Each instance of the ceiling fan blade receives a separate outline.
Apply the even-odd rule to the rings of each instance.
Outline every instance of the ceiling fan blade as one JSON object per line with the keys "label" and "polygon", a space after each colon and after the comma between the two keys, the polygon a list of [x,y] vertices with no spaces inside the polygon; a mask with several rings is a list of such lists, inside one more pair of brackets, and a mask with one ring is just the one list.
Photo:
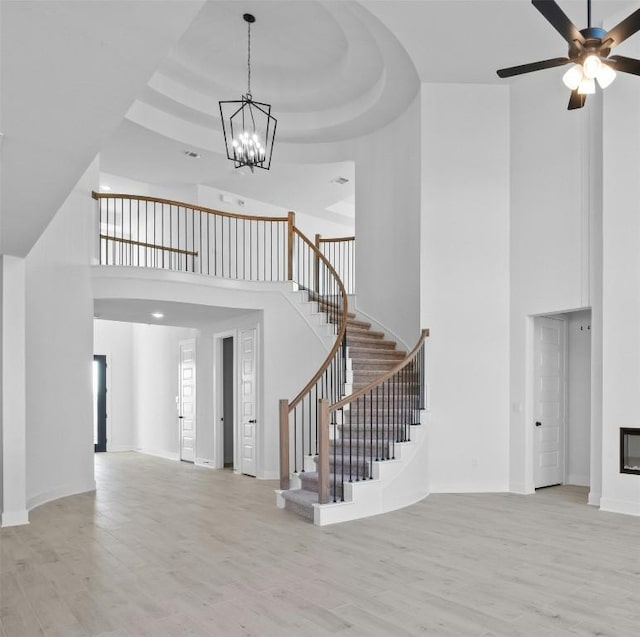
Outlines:
{"label": "ceiling fan blade", "polygon": [[498,77],[505,78],[545,69],[561,66],[571,62],[570,58],[564,57],[562,58],[557,58],[521,65],[497,70]]}
{"label": "ceiling fan blade", "polygon": [[617,55],[614,55],[603,61],[606,63],[610,61],[616,62],[614,65],[609,65],[617,71],[628,73],[640,76],[640,60]]}
{"label": "ceiling fan blade", "polygon": [[605,41],[611,39],[613,43],[610,48],[617,46],[626,39],[640,30],[640,9],[638,9],[609,31],[602,39]]}
{"label": "ceiling fan blade", "polygon": [[587,95],[579,94],[577,89],[572,91],[568,106],[568,110],[573,110],[581,108],[585,105]]}
{"label": "ceiling fan blade", "polygon": [[570,44],[576,40],[582,44],[584,42],[584,38],[576,26],[570,20],[554,0],[532,0],[532,3],[535,7],[560,34]]}

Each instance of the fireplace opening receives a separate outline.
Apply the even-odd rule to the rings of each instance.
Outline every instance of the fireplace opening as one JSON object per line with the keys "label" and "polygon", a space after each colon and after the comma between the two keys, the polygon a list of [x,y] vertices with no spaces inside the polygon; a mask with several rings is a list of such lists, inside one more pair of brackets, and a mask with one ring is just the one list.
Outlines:
{"label": "fireplace opening", "polygon": [[640,428],[620,428],[620,473],[636,474],[640,475]]}

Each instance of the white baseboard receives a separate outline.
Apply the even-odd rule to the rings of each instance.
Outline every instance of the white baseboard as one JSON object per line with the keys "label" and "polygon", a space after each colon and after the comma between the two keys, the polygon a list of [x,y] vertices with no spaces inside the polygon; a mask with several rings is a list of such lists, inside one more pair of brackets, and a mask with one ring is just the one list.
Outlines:
{"label": "white baseboard", "polygon": [[134,451],[143,454],[166,459],[174,461],[179,461],[180,459],[178,453],[171,452],[167,452],[162,450],[158,450],[139,448]]}
{"label": "white baseboard", "polygon": [[527,495],[535,493],[535,488],[533,484],[529,484],[521,482],[511,482],[509,485],[509,492],[514,494]]}
{"label": "white baseboard", "polygon": [[196,466],[201,466],[206,468],[215,469],[215,464],[214,460],[206,458],[199,458],[197,457],[195,461]]}
{"label": "white baseboard", "polygon": [[135,451],[136,449],[134,445],[112,445],[107,442],[107,453],[115,452],[113,453],[128,452]]}
{"label": "white baseboard", "polygon": [[636,516],[640,516],[640,501],[636,500],[629,501],[610,498],[600,497],[600,510],[613,513],[617,513]]}
{"label": "white baseboard", "polygon": [[91,480],[83,485],[65,485],[34,495],[27,499],[27,510],[29,511],[48,502],[61,498],[88,492],[96,491],[96,485],[95,480]]}
{"label": "white baseboard", "polygon": [[438,484],[431,483],[430,492],[434,494],[438,493],[442,494],[467,493],[503,493],[508,492],[508,488],[506,484],[500,483],[471,483],[467,484],[463,483],[448,483]]}
{"label": "white baseboard", "polygon": [[566,484],[571,485],[587,487],[591,486],[590,485],[590,480],[589,476],[581,474],[569,474],[567,477]]}
{"label": "white baseboard", "polygon": [[263,471],[257,477],[258,479],[269,480],[275,480],[280,478],[280,476],[279,471]]}
{"label": "white baseboard", "polygon": [[0,527],[7,527],[24,525],[29,524],[28,513],[26,509],[22,511],[3,512],[1,518]]}
{"label": "white baseboard", "polygon": [[599,493],[591,492],[590,491],[588,498],[588,503],[589,505],[599,507],[600,505],[601,496]]}

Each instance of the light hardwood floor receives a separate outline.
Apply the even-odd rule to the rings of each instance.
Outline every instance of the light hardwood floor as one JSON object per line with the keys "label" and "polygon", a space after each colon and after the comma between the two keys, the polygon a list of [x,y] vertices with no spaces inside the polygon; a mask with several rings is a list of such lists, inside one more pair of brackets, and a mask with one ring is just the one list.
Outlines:
{"label": "light hardwood floor", "polygon": [[126,636],[244,636],[401,635],[533,637],[591,635],[634,637],[640,636],[640,519],[604,513],[585,504],[586,490],[574,487],[549,488],[534,495],[434,495],[408,509],[361,521],[320,529],[275,506],[272,483],[132,453],[96,455],[97,493],[70,497],[42,506],[31,513],[31,525],[0,530],[1,567],[0,614],[3,637],[39,635],[72,637],[93,635]]}

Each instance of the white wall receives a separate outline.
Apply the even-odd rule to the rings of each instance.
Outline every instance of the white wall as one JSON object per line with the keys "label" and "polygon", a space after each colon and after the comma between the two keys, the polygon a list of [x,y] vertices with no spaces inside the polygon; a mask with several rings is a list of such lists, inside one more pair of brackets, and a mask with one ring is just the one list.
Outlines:
{"label": "white wall", "polygon": [[427,415],[430,441],[431,491],[504,491],[508,485],[509,273],[509,89],[495,86],[423,84],[422,91],[422,209],[420,284],[421,288],[421,324],[432,329],[426,352],[430,410]]}
{"label": "white wall", "polygon": [[179,455],[175,397],[178,393],[178,345],[181,338],[196,338],[197,461],[210,461],[214,452],[213,425],[213,344],[210,330],[199,330],[156,325],[136,324],[118,321],[94,320],[94,354],[107,354],[107,427],[108,451],[122,451],[135,449],[174,459]]}
{"label": "white wall", "polygon": [[418,95],[404,114],[383,129],[355,141],[356,171],[355,197],[357,250],[356,276],[357,286],[357,307],[412,347],[420,336],[420,247],[421,159],[420,140],[421,122],[420,99]]}
{"label": "white wall", "polygon": [[[602,339],[603,377],[602,402],[602,495],[600,503],[602,509],[640,515],[640,476],[619,473],[619,428],[624,427],[637,427],[640,422],[640,403],[638,389],[640,385],[640,214],[640,138],[638,122],[640,107],[640,85],[637,78],[619,73],[615,82],[608,88],[604,101],[603,134],[603,289]],[[640,51],[631,49],[630,55],[637,57]]]}
{"label": "white wall", "polygon": [[[223,280],[212,277],[198,277],[183,273],[132,268],[96,268],[92,271],[95,298],[148,299],[263,311],[259,350],[262,381],[259,385],[259,457],[258,478],[274,478],[279,476],[279,454],[278,401],[283,398],[292,399],[317,370],[327,353],[327,342],[320,339],[309,320],[309,307],[301,302],[300,293],[293,293],[289,284],[270,284]],[[151,330],[144,339],[140,330],[149,328],[142,326],[134,331],[134,357],[151,361],[150,367],[177,366],[177,344],[174,364],[171,353],[171,339]],[[141,423],[140,446],[148,450],[154,425],[150,416],[138,412],[134,414],[136,420],[145,419],[144,432]],[[135,393],[146,403],[154,398],[153,387],[145,381],[145,386],[136,385]],[[171,436],[163,434],[160,451],[171,451],[177,443]],[[233,325],[236,321],[207,326],[206,333],[228,329]],[[163,376],[158,382],[162,384],[164,394],[168,396],[172,381]],[[146,369],[153,377],[153,371],[144,363],[144,368],[134,368],[134,375],[137,379]],[[164,399],[155,407],[169,413],[170,403]],[[208,458],[210,448],[198,449],[198,456]],[[170,426],[167,420],[161,431],[170,431]]]}
{"label": "white wall", "polygon": [[25,433],[26,411],[26,331],[25,326],[26,264],[24,258],[0,255],[0,465],[0,526],[6,526],[22,524],[28,521],[26,502],[26,437]]}
{"label": "white wall", "polygon": [[567,455],[566,480],[568,484],[590,486],[590,447],[591,425],[591,311],[572,312],[567,315],[567,348],[568,352],[567,367]]}
{"label": "white wall", "polygon": [[196,331],[191,329],[143,324],[134,324],[132,357],[135,383],[134,417],[138,430],[138,447],[141,451],[173,459],[179,459],[179,440],[178,417],[176,398],[178,396],[179,340],[196,337]]}
{"label": "white wall", "polygon": [[[100,187],[107,185],[112,193],[131,194],[169,199],[193,204],[197,203],[197,187],[193,184],[166,186],[142,182],[117,175],[115,175],[101,171],[100,176]],[[102,191],[108,194],[109,191]]]}
{"label": "white wall", "polygon": [[98,184],[98,164],[94,160],[26,258],[26,370],[27,386],[26,399],[27,503],[29,508],[51,499],[95,488],[93,473],[93,419],[92,396],[93,310],[89,266],[94,238],[94,206],[89,194]]}
{"label": "white wall", "polygon": [[94,354],[107,355],[107,451],[123,451],[132,450],[137,447],[137,428],[133,416],[134,383],[132,358],[133,338],[132,325],[128,323],[95,319],[94,324]]}
{"label": "white wall", "polygon": [[[198,185],[198,197],[197,204],[220,211],[259,216],[271,216],[286,217],[289,211],[288,209],[246,197],[237,193],[231,193],[208,186]],[[342,224],[329,221],[307,213],[303,210],[295,210],[296,220],[296,225],[307,237],[313,241],[315,234],[318,233],[325,237],[332,237],[349,236],[353,234],[353,224]],[[232,201],[226,202],[221,200],[221,196],[230,197]],[[244,205],[240,206],[238,201],[243,201]]]}
{"label": "white wall", "polygon": [[578,111],[567,111],[568,94],[565,89],[549,92],[549,83],[555,81],[552,74],[532,74],[514,82],[511,88],[511,244],[510,402],[511,408],[510,449],[510,490],[526,493],[533,491],[533,387],[532,383],[533,329],[532,315],[555,313],[587,307],[591,304],[590,249],[593,211],[590,206],[588,162],[590,138],[588,134],[592,104]]}

